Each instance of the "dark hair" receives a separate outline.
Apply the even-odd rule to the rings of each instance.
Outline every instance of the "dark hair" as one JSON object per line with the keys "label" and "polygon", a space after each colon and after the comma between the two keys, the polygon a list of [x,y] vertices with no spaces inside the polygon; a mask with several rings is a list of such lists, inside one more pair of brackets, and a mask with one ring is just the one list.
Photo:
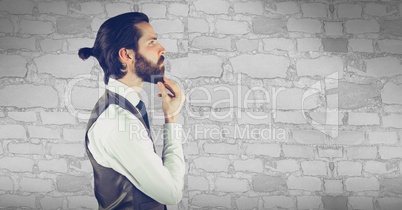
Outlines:
{"label": "dark hair", "polygon": [[117,79],[121,78],[127,73],[123,71],[126,68],[119,59],[118,53],[121,48],[133,49],[136,53],[138,50],[138,41],[142,35],[141,31],[134,25],[141,22],[149,22],[149,18],[145,14],[137,12],[129,12],[111,18],[107,20],[101,25],[96,37],[93,48],[86,47],[79,49],[78,54],[81,59],[85,60],[91,56],[94,56],[100,64],[104,72],[104,81],[107,85],[111,75]]}

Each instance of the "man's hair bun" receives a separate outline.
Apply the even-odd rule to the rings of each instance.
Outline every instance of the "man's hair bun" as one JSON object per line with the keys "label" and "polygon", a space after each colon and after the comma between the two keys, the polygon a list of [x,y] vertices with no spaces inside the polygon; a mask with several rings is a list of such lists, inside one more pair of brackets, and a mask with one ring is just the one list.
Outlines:
{"label": "man's hair bun", "polygon": [[78,54],[81,59],[84,60],[88,59],[89,57],[93,55],[93,49],[91,48],[86,47],[79,49]]}

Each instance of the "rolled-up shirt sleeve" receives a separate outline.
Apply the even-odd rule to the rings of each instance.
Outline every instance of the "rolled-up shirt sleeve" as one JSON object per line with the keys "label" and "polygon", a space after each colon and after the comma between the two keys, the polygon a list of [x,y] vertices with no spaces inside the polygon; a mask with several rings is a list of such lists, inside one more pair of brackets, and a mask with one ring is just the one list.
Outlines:
{"label": "rolled-up shirt sleeve", "polygon": [[162,155],[162,159],[154,152],[152,140],[148,136],[144,125],[136,118],[126,118],[125,125],[121,127],[118,126],[111,131],[104,143],[105,151],[109,157],[108,164],[115,170],[125,176],[141,191],[160,203],[169,205],[176,204],[182,199],[183,179],[185,171],[185,165],[182,146],[183,131],[181,124],[171,123],[163,125],[163,136],[164,142]]}

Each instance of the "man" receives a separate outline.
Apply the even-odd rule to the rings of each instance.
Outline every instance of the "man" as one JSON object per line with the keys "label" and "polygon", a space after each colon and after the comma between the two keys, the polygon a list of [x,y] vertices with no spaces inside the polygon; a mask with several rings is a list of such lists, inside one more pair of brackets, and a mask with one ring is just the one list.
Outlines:
{"label": "man", "polygon": [[[182,196],[184,169],[184,161],[181,140],[181,125],[177,124],[177,116],[184,102],[184,95],[177,84],[164,77],[164,66],[163,62],[165,50],[158,41],[146,14],[133,12],[119,15],[109,19],[102,24],[97,34],[93,48],[80,48],[78,55],[84,60],[91,56],[97,58],[104,72],[104,80],[107,85],[105,93],[99,100],[92,112],[87,128],[86,139],[86,150],[94,171],[94,185],[95,195],[99,204],[99,209],[166,209],[165,204],[176,204],[180,201]],[[164,141],[162,159],[157,155],[151,137],[148,119],[144,104],[139,98],[138,92],[142,90],[143,82],[149,82],[157,84],[162,96],[162,108],[165,116],[164,133]]]}

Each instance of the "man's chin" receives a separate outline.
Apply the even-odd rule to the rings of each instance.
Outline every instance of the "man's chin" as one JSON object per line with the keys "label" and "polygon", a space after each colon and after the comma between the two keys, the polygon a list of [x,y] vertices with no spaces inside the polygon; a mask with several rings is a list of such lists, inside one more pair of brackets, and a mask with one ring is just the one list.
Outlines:
{"label": "man's chin", "polygon": [[145,81],[153,84],[158,84],[156,83],[160,82],[164,83],[164,75],[159,75],[157,76],[151,76],[153,77],[149,80],[151,81]]}

